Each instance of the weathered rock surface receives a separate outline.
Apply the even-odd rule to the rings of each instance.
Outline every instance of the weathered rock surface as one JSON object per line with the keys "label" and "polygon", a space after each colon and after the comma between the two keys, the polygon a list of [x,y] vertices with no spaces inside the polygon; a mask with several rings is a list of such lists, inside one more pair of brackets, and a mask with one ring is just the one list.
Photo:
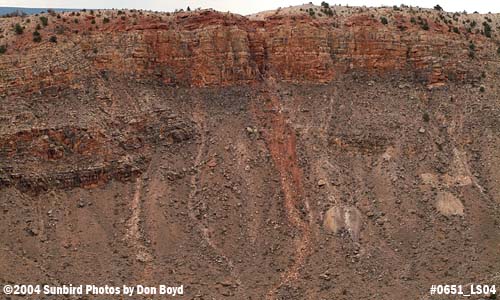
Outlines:
{"label": "weathered rock surface", "polygon": [[358,241],[359,237],[359,233],[363,222],[361,213],[359,211],[356,207],[340,207],[336,206],[331,208],[325,213],[324,218],[323,225],[326,230],[333,233],[339,233],[343,231],[347,231],[351,236],[354,241]]}
{"label": "weathered rock surface", "polygon": [[[497,55],[499,18],[495,15],[457,14],[414,8],[350,8],[335,6],[331,15],[320,16],[321,8],[306,4],[317,12],[280,10],[249,17],[206,11],[170,14],[139,11],[89,11],[48,15],[48,25],[43,28],[39,16],[0,18],[0,46],[7,45],[0,62],[0,283],[144,285],[184,284],[185,299],[418,299],[429,296],[429,287],[436,282],[498,284],[500,237],[500,107],[500,62]],[[493,28],[491,39],[480,32],[485,21]],[[33,32],[40,23],[41,43],[33,42]],[[25,27],[23,34],[15,34],[12,28],[18,22]],[[389,20],[387,26],[380,22],[383,15]]]}
{"label": "weathered rock surface", "polygon": [[[410,23],[410,16],[398,12],[394,17],[397,21],[390,25],[384,25],[369,12],[318,20],[303,16],[289,16],[271,17],[263,21],[256,21],[240,16],[209,11],[204,11],[156,18],[152,16],[135,18],[135,24],[117,19],[96,29],[86,19],[82,25],[74,25],[79,29],[78,34],[67,32],[57,43],[27,44],[19,39],[12,40],[13,46],[21,49],[23,56],[13,55],[11,50],[0,57],[0,94],[36,91],[64,86],[75,86],[79,80],[91,76],[106,76],[106,71],[136,77],[155,76],[166,84],[196,86],[231,85],[260,81],[263,76],[272,76],[281,80],[296,82],[327,83],[350,71],[376,74],[395,73],[403,74],[433,86],[442,86],[449,80],[469,82],[479,77],[480,69],[469,57],[469,40],[477,44],[477,57],[489,57],[496,54],[480,50],[492,48],[484,37],[473,33],[463,36],[448,32],[448,26],[433,23],[429,31],[424,30],[417,24]],[[65,27],[64,22],[54,18],[50,26],[41,31],[48,33],[55,28]]]}
{"label": "weathered rock surface", "polygon": [[442,214],[446,216],[451,216],[455,215],[464,216],[464,207],[461,201],[452,194],[448,192],[440,192],[436,199],[436,209]]}

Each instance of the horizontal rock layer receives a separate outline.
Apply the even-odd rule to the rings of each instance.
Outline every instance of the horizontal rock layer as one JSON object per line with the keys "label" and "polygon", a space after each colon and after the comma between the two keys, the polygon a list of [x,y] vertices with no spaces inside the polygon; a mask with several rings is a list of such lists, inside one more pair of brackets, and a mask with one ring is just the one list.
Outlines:
{"label": "horizontal rock layer", "polygon": [[0,57],[0,94],[8,94],[43,90],[48,88],[66,86],[78,87],[78,81],[90,77],[107,78],[112,72],[141,78],[145,75],[154,76],[167,84],[201,86],[242,84],[258,81],[264,76],[272,76],[283,81],[323,83],[331,81],[346,72],[365,72],[375,74],[402,72],[428,84],[440,85],[448,80],[470,80],[477,74],[468,55],[469,39],[474,40],[479,54],[483,44],[488,43],[481,35],[471,34],[467,37],[450,33],[447,26],[429,22],[431,30],[426,31],[416,24],[412,24],[407,16],[395,16],[398,22],[386,26],[367,14],[359,14],[322,20],[317,20],[302,16],[269,18],[265,21],[252,21],[244,17],[208,11],[189,14],[178,14],[162,19],[147,19],[135,25],[117,22],[104,25],[97,30],[66,34],[66,39],[56,44],[48,43],[26,46],[20,42],[21,54],[14,52]]}

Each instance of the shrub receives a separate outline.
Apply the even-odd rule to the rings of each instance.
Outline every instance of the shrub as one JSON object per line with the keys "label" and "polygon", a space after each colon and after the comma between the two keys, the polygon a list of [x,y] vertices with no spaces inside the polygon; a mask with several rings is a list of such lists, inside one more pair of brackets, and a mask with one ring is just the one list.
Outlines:
{"label": "shrub", "polygon": [[480,87],[479,91],[482,93],[485,92],[485,87],[484,86],[480,86]]}
{"label": "shrub", "polygon": [[497,54],[499,54],[500,56],[500,45],[497,49]]}
{"label": "shrub", "polygon": [[483,22],[484,34],[487,37],[491,38],[491,32],[492,30],[490,24],[486,22]]}
{"label": "shrub", "polygon": [[380,19],[382,24],[387,25],[388,23],[388,21],[386,17],[382,16]]}
{"label": "shrub", "polygon": [[22,34],[23,34],[24,30],[24,28],[18,23],[16,23],[14,29],[15,33],[19,35]]}
{"label": "shrub", "polygon": [[470,25],[472,29],[473,28],[477,25],[477,22],[474,20],[473,20]]}
{"label": "shrub", "polygon": [[0,54],[4,54],[6,52],[7,48],[5,45],[0,45]]}
{"label": "shrub", "polygon": [[469,47],[469,52],[468,54],[471,59],[473,59],[475,56],[475,44],[471,41],[470,40]]}
{"label": "shrub", "polygon": [[322,3],[321,1],[321,6],[325,8],[329,8],[330,6],[328,5],[330,4],[324,1]]}
{"label": "shrub", "polygon": [[470,40],[469,49],[473,51],[475,50],[475,44],[471,41]]}
{"label": "shrub", "polygon": [[411,17],[410,21],[412,24],[416,24],[416,19],[413,17]]}
{"label": "shrub", "polygon": [[438,4],[434,6],[434,9],[438,11],[442,11],[444,9]]}
{"label": "shrub", "polygon": [[428,122],[430,121],[430,117],[428,113],[426,112],[425,112],[422,117],[423,121],[427,123]]}
{"label": "shrub", "polygon": [[55,36],[51,36],[49,39],[50,42],[53,43],[57,43],[57,37]]}
{"label": "shrub", "polygon": [[37,30],[41,30],[41,28],[40,24],[37,24],[35,28]]}
{"label": "shrub", "polygon": [[95,19],[92,19],[91,22],[91,24],[96,24],[96,23]]}
{"label": "shrub", "polygon": [[40,16],[40,20],[43,26],[46,27],[48,24],[48,18],[44,16]]}
{"label": "shrub", "polygon": [[454,27],[453,30],[454,33],[459,34],[460,32],[458,28],[456,27]]}
{"label": "shrub", "polygon": [[39,43],[37,42],[41,42],[41,36],[39,32],[38,31],[34,31],[33,34],[33,41]]}
{"label": "shrub", "polygon": [[106,17],[103,19],[103,23],[105,24],[110,22],[110,19]]}
{"label": "shrub", "polygon": [[424,30],[429,30],[429,26],[427,22],[428,21],[424,21],[421,25],[421,28]]}

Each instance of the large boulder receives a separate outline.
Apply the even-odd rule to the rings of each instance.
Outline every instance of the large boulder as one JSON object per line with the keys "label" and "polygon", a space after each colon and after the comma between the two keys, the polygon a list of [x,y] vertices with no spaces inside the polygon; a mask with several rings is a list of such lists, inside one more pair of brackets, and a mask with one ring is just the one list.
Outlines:
{"label": "large boulder", "polygon": [[464,216],[464,207],[461,201],[456,197],[452,194],[448,192],[439,192],[436,199],[436,208],[438,212],[445,216],[451,216],[455,215]]}
{"label": "large boulder", "polygon": [[347,231],[351,236],[354,241],[358,241],[362,223],[362,219],[361,214],[357,208],[352,206],[333,206],[325,213],[323,222],[323,226],[326,231],[333,233],[339,233],[343,231]]}

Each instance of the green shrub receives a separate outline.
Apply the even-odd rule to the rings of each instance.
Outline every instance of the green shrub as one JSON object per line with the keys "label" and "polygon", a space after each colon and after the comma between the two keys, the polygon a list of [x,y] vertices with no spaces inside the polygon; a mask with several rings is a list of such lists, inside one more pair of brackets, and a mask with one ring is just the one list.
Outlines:
{"label": "green shrub", "polygon": [[41,42],[41,36],[39,32],[38,31],[34,31],[33,34],[33,41],[39,43],[37,42]]}
{"label": "green shrub", "polygon": [[491,38],[491,34],[492,30],[490,24],[486,22],[483,22],[484,34],[487,37]]}
{"label": "green shrub", "polygon": [[415,17],[411,17],[410,21],[412,24],[416,24],[416,20]]}
{"label": "green shrub", "polygon": [[471,40],[469,44],[469,49],[473,51],[475,50],[475,45]]}
{"label": "green shrub", "polygon": [[421,26],[422,29],[425,30],[429,30],[429,26],[427,22],[424,22]]}
{"label": "green shrub", "polygon": [[55,36],[51,36],[49,39],[49,41],[53,43],[57,43],[57,37]]}
{"label": "green shrub", "polygon": [[388,21],[386,17],[382,16],[380,19],[382,24],[387,25],[388,23]]}
{"label": "green shrub", "polygon": [[105,24],[110,22],[110,19],[106,17],[103,19],[103,23]]}
{"label": "green shrub", "polygon": [[497,49],[497,54],[499,54],[500,56],[500,45]]}
{"label": "green shrub", "polygon": [[460,32],[458,28],[456,27],[454,27],[453,30],[454,33],[459,34]]}
{"label": "green shrub", "polygon": [[40,20],[43,26],[46,27],[48,24],[48,18],[44,16],[40,16]]}
{"label": "green shrub", "polygon": [[24,28],[18,23],[16,23],[14,29],[15,33],[19,35],[22,34],[23,34],[24,30]]}
{"label": "green shrub", "polygon": [[475,56],[475,48],[476,48],[474,43],[471,40],[469,43],[469,54],[468,54],[470,58],[474,58]]}
{"label": "green shrub", "polygon": [[0,45],[0,54],[4,54],[6,52],[7,48],[5,45]]}
{"label": "green shrub", "polygon": [[423,121],[427,123],[428,122],[430,121],[430,117],[428,113],[426,112],[425,112],[422,117]]}
{"label": "green shrub", "polygon": [[442,11],[444,9],[438,4],[434,6],[434,9],[438,11]]}
{"label": "green shrub", "polygon": [[480,87],[479,91],[483,93],[484,91],[485,93],[485,87],[484,86],[480,86]]}

